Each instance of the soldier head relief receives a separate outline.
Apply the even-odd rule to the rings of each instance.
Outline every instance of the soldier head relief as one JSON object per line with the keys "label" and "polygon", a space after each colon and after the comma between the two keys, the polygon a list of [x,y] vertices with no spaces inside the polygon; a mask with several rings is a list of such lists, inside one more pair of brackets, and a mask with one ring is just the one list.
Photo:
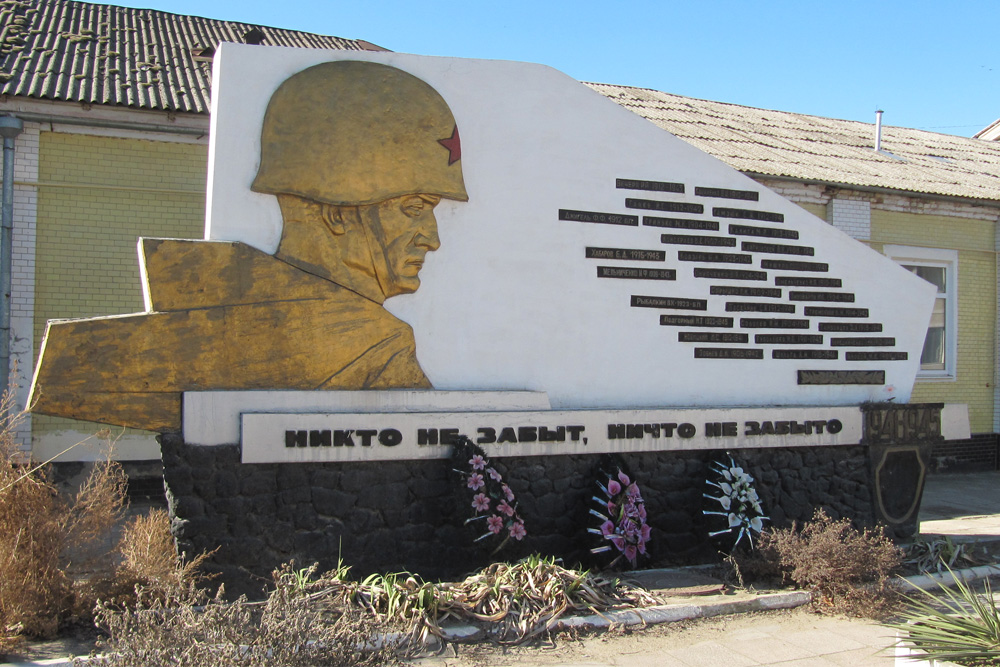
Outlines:
{"label": "soldier head relief", "polygon": [[441,96],[424,82],[396,68],[370,62],[340,61],[314,66],[287,79],[270,99],[262,129],[260,167],[252,189],[277,195],[283,218],[282,238],[276,256],[293,265],[341,285],[379,303],[392,296],[416,291],[426,253],[440,246],[433,208],[444,198],[467,201],[460,160],[460,143],[453,115]]}

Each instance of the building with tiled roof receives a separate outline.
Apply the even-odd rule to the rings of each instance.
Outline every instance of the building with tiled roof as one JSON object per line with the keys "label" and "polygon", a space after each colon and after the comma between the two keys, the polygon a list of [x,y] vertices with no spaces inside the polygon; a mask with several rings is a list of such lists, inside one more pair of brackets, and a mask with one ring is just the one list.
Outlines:
{"label": "building with tiled roof", "polygon": [[[384,50],[367,42],[161,12],[61,0],[5,0],[0,3],[0,114],[21,118],[25,129],[15,140],[14,242],[10,329],[11,359],[17,362],[16,378],[23,398],[47,319],[143,311],[135,247],[137,236],[197,238],[203,235],[212,54],[220,41],[316,48]],[[891,256],[940,286],[939,305],[930,326],[923,370],[912,400],[968,403],[975,441],[953,446],[949,454],[996,466],[1000,400],[997,390],[997,224],[1000,219],[1000,144],[891,126],[881,127],[881,147],[875,151],[875,125],[687,98],[656,91],[604,84],[589,84],[594,90],[775,190],[855,238]],[[20,432],[23,447],[41,460],[56,455],[96,429],[95,425],[36,415]],[[155,459],[158,451],[149,434],[128,433],[118,440],[118,456],[127,459]],[[98,452],[83,445],[59,456],[66,461],[94,458]]]}
{"label": "building with tiled roof", "polygon": [[[21,120],[24,130],[13,139],[14,159],[13,255],[11,265],[9,360],[22,406],[46,321],[51,318],[82,317],[144,310],[135,247],[137,236],[202,238],[213,55],[220,42],[363,51],[384,49],[364,41],[164,12],[64,0],[5,0],[0,3],[0,114]],[[41,460],[54,456],[97,430],[97,426],[32,414],[19,429],[20,446]],[[125,433],[117,442],[117,454],[124,459],[157,458],[156,444],[148,435]],[[100,454],[92,445],[80,445],[61,455],[60,460],[91,459]]]}

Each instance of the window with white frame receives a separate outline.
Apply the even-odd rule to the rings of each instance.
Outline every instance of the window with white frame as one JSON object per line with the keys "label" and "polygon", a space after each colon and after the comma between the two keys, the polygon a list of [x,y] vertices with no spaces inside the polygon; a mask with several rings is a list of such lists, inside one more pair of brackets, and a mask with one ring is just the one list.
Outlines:
{"label": "window with white frame", "polygon": [[885,245],[884,253],[903,267],[937,287],[937,293],[920,360],[919,379],[955,379],[957,348],[957,313],[958,251],[891,245]]}

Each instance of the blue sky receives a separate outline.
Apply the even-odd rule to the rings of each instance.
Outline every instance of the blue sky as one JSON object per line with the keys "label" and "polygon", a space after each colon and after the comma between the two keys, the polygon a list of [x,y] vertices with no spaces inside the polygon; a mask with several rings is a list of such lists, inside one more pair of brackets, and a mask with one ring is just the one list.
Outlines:
{"label": "blue sky", "polygon": [[819,2],[808,0],[595,1],[558,2],[514,0],[500,2],[428,0],[420,3],[398,0],[130,0],[114,3],[367,40],[394,51],[433,55],[537,62],[555,67],[580,80],[653,88],[677,94],[751,106],[871,122],[878,107],[885,111],[884,123],[968,137],[1000,117],[1000,51],[996,46],[1000,4],[993,0],[954,0],[950,3],[909,0]]}

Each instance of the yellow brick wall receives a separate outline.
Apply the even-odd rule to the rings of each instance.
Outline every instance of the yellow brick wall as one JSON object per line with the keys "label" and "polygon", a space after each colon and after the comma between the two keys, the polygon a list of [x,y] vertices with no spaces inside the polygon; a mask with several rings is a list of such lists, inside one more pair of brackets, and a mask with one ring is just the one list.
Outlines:
{"label": "yellow brick wall", "polygon": [[872,246],[880,251],[883,243],[958,250],[958,355],[955,382],[916,381],[912,401],[967,403],[969,408],[972,433],[993,432],[993,392],[995,360],[996,286],[995,231],[992,223],[968,219],[878,210],[872,208]]}
{"label": "yellow brick wall", "polygon": [[[37,353],[47,319],[100,316],[142,311],[143,304],[136,245],[139,236],[193,238],[203,237],[207,149],[204,145],[45,132],[40,135],[36,259],[36,284],[34,333]],[[80,422],[34,415],[32,428],[36,434],[62,429],[93,431],[99,427]]]}
{"label": "yellow brick wall", "polygon": [[823,220],[826,220],[826,205],[821,204],[799,203],[798,205],[805,210]]}

